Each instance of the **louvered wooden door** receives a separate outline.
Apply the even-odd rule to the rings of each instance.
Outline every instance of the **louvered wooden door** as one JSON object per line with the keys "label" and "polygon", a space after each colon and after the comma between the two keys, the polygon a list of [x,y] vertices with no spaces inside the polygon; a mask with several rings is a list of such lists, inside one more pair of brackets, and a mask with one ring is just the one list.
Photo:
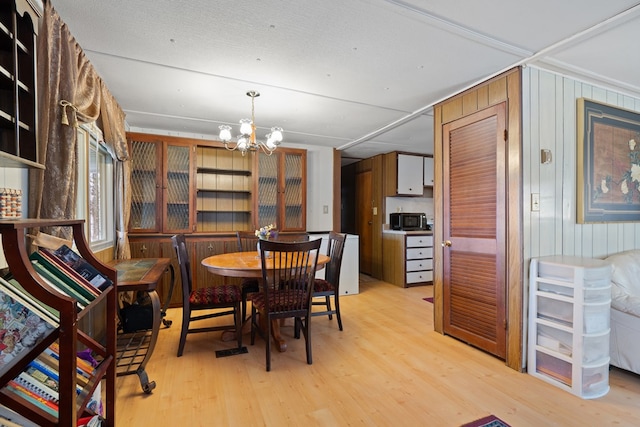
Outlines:
{"label": "louvered wooden door", "polygon": [[446,141],[444,148],[444,175],[443,274],[444,332],[502,358],[506,357],[506,332],[505,317],[506,309],[505,286],[505,231],[506,227],[505,182],[505,103],[502,103],[445,125],[442,130]]}

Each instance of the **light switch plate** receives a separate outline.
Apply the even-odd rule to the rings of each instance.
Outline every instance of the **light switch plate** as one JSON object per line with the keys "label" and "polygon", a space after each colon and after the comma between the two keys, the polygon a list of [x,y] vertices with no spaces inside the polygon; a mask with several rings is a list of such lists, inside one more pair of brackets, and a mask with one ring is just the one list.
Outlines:
{"label": "light switch plate", "polygon": [[534,212],[538,212],[540,209],[540,197],[539,193],[531,193],[531,211]]}

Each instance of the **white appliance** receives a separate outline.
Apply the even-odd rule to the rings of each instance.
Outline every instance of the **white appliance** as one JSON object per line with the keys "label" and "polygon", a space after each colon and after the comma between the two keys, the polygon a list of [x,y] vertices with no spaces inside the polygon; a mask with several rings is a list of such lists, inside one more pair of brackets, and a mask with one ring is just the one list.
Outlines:
{"label": "white appliance", "polygon": [[[359,235],[347,234],[345,244],[342,261],[340,279],[340,287],[339,291],[340,295],[350,295],[359,293]],[[326,255],[329,233],[325,234],[312,234],[309,238],[314,239],[322,238],[322,242],[320,252]],[[325,274],[323,270],[318,270],[315,277],[324,278]]]}

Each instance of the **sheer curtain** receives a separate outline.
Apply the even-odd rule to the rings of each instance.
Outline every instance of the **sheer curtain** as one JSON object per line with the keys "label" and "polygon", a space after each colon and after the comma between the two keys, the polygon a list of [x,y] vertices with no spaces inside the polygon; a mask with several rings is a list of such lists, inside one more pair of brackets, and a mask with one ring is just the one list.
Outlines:
{"label": "sheer curtain", "polygon": [[[87,122],[97,121],[104,134],[105,142],[110,145],[116,154],[117,200],[116,228],[117,238],[115,258],[130,258],[127,230],[130,201],[130,163],[124,123],[124,113],[96,72],[65,24],[47,0],[38,39],[38,115],[39,159],[45,166],[45,170],[30,170],[29,218],[74,219],[77,195],[77,151],[76,128],[78,121]],[[64,230],[47,230],[51,234],[66,238]]]}

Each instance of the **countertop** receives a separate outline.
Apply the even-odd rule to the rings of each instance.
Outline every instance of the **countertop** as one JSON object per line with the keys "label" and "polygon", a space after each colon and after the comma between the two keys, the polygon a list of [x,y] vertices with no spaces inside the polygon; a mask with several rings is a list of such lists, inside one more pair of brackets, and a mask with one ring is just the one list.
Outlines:
{"label": "countertop", "polygon": [[384,233],[391,234],[412,235],[433,235],[433,231],[429,230],[406,231],[400,230],[383,230],[383,235]]}

